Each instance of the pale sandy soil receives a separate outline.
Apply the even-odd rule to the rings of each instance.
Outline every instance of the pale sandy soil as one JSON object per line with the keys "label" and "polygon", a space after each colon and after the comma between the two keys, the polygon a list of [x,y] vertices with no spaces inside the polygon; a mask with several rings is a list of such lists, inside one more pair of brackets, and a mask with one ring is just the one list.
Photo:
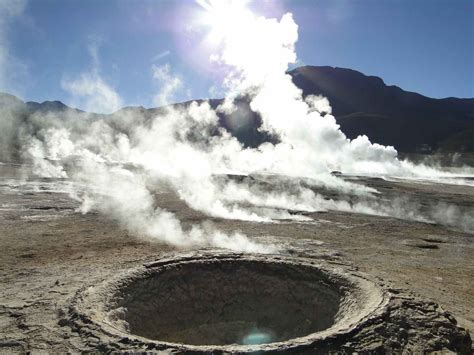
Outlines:
{"label": "pale sandy soil", "polygon": [[[2,165],[0,172],[0,351],[31,350],[82,350],[83,339],[60,321],[64,307],[82,285],[94,283],[176,249],[131,235],[116,222],[96,213],[83,215],[74,211],[79,204],[66,194],[47,191],[54,182],[44,181],[35,185],[17,185],[21,170],[18,166]],[[306,252],[319,251],[356,267],[361,271],[390,281],[397,287],[406,288],[423,297],[434,301],[453,314],[461,326],[474,333],[474,235],[437,225],[406,221],[393,218],[338,212],[316,213],[310,215],[316,223],[254,223],[210,218],[189,208],[172,193],[157,194],[157,204],[176,213],[186,227],[209,218],[222,231],[240,230],[252,238],[264,241],[288,241],[289,247],[294,239],[307,245]],[[441,200],[469,208],[474,208],[474,187],[445,185],[423,185],[405,182],[391,182],[375,179],[367,179],[363,181],[388,195],[410,196],[426,203],[436,203]]]}

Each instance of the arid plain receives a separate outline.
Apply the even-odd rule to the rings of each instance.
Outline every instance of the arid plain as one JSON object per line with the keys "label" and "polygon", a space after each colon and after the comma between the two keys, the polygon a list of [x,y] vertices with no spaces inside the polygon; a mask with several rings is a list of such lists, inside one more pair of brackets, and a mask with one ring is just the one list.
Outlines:
{"label": "arid plain", "polygon": [[[63,181],[22,177],[27,167],[16,164],[2,164],[0,168],[0,240],[1,246],[0,327],[2,351],[50,350],[61,351],[80,351],[94,349],[95,340],[75,331],[64,320],[64,313],[71,298],[84,286],[98,283],[123,271],[170,254],[186,252],[136,235],[131,235],[115,221],[94,212],[83,214],[76,211],[78,204],[66,191],[60,192]],[[299,222],[282,220],[276,223],[258,223],[212,218],[191,209],[173,193],[160,190],[155,196],[157,205],[175,213],[186,227],[207,219],[222,231],[241,231],[254,240],[279,246],[281,254],[324,260],[354,268],[427,300],[434,301],[455,317],[461,327],[474,333],[474,235],[437,224],[408,221],[395,218],[333,211],[307,214],[313,221]],[[459,185],[417,183],[404,181],[388,181],[377,178],[342,177],[376,188],[385,197],[406,196],[412,201],[427,205],[443,202],[457,205],[461,210],[474,208],[474,187]]]}

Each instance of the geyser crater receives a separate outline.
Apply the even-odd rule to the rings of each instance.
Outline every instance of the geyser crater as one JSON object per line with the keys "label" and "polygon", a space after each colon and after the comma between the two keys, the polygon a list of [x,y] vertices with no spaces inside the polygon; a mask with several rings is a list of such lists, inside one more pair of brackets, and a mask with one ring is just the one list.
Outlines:
{"label": "geyser crater", "polygon": [[75,306],[78,313],[96,324],[107,334],[121,337],[135,344],[139,343],[152,348],[177,349],[195,352],[222,351],[232,351],[245,352],[290,349],[325,341],[325,339],[343,336],[384,308],[387,298],[383,290],[372,281],[360,275],[345,272],[337,266],[321,264],[312,260],[267,255],[215,253],[209,254],[198,254],[190,256],[179,256],[150,263],[122,275],[101,285],[85,289]]}
{"label": "geyser crater", "polygon": [[123,288],[118,293],[117,306],[124,309],[123,320],[128,323],[128,329],[131,333],[151,339],[195,345],[219,345],[283,341],[327,329],[334,325],[337,319],[344,293],[329,277],[326,273],[308,267],[258,260],[213,259],[215,260],[195,260],[164,267],[152,268],[146,273]]}

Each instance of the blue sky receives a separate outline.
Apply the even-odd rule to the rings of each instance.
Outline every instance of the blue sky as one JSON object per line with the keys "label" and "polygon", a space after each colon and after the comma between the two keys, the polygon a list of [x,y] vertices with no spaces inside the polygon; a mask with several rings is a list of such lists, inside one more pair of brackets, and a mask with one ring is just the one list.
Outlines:
{"label": "blue sky", "polygon": [[[121,96],[116,105],[141,105],[149,107],[157,104],[157,94],[170,82],[162,78],[178,78],[172,99],[178,101],[219,95],[218,84],[221,78],[199,48],[199,35],[188,28],[189,21],[197,10],[197,5],[190,0],[0,0],[0,57],[0,72],[0,90],[14,93],[23,99],[36,101],[59,100],[71,105],[86,108],[87,104],[73,99],[70,83],[84,76],[101,77],[102,83]],[[432,97],[474,97],[474,0],[254,0],[255,11],[268,16],[280,16],[286,12],[292,12],[299,27],[298,57],[301,64],[338,66],[356,69],[366,74],[381,76],[387,84],[394,85]]]}

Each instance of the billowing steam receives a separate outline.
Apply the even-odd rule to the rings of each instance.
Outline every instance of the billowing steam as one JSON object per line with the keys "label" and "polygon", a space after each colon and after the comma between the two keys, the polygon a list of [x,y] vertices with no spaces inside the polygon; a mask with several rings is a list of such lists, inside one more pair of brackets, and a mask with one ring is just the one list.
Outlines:
{"label": "billowing steam", "polygon": [[[162,191],[173,191],[192,208],[214,217],[276,223],[281,219],[308,222],[312,219],[294,211],[314,212],[327,209],[380,215],[427,222],[440,221],[469,230],[474,230],[472,219],[445,205],[451,217],[448,221],[438,208],[422,212],[420,207],[403,200],[382,201],[374,189],[346,181],[330,174],[334,169],[353,174],[373,174],[425,178],[450,175],[428,167],[398,160],[396,149],[371,143],[365,135],[351,141],[341,132],[331,112],[327,98],[312,96],[304,97],[286,72],[289,65],[297,60],[294,48],[298,35],[298,28],[290,13],[278,20],[259,17],[246,8],[243,2],[197,0],[205,12],[201,24],[209,27],[209,38],[215,51],[211,59],[229,71],[224,83],[228,93],[224,102],[215,110],[206,102],[194,102],[189,105],[166,106],[151,118],[126,109],[109,116],[96,116],[66,110],[61,115],[40,113],[16,124],[14,133],[25,158],[31,160],[37,175],[70,179],[83,188],[74,192],[74,197],[80,200],[82,213],[96,209],[117,219],[136,235],[154,239],[180,247],[213,246],[252,252],[273,252],[275,247],[257,244],[240,233],[226,234],[207,224],[184,228],[172,213],[156,206],[154,196]],[[261,130],[278,137],[278,143],[265,143],[256,148],[246,148],[218,124],[218,113],[230,113],[236,110],[235,100],[242,97],[249,99],[251,109],[262,117]],[[183,83],[172,78],[168,67],[154,70],[160,79],[166,79],[170,87],[156,99],[166,103],[174,87]],[[321,190],[329,190],[350,196],[351,200],[322,197]],[[81,79],[68,86],[72,91],[90,87]]]}

